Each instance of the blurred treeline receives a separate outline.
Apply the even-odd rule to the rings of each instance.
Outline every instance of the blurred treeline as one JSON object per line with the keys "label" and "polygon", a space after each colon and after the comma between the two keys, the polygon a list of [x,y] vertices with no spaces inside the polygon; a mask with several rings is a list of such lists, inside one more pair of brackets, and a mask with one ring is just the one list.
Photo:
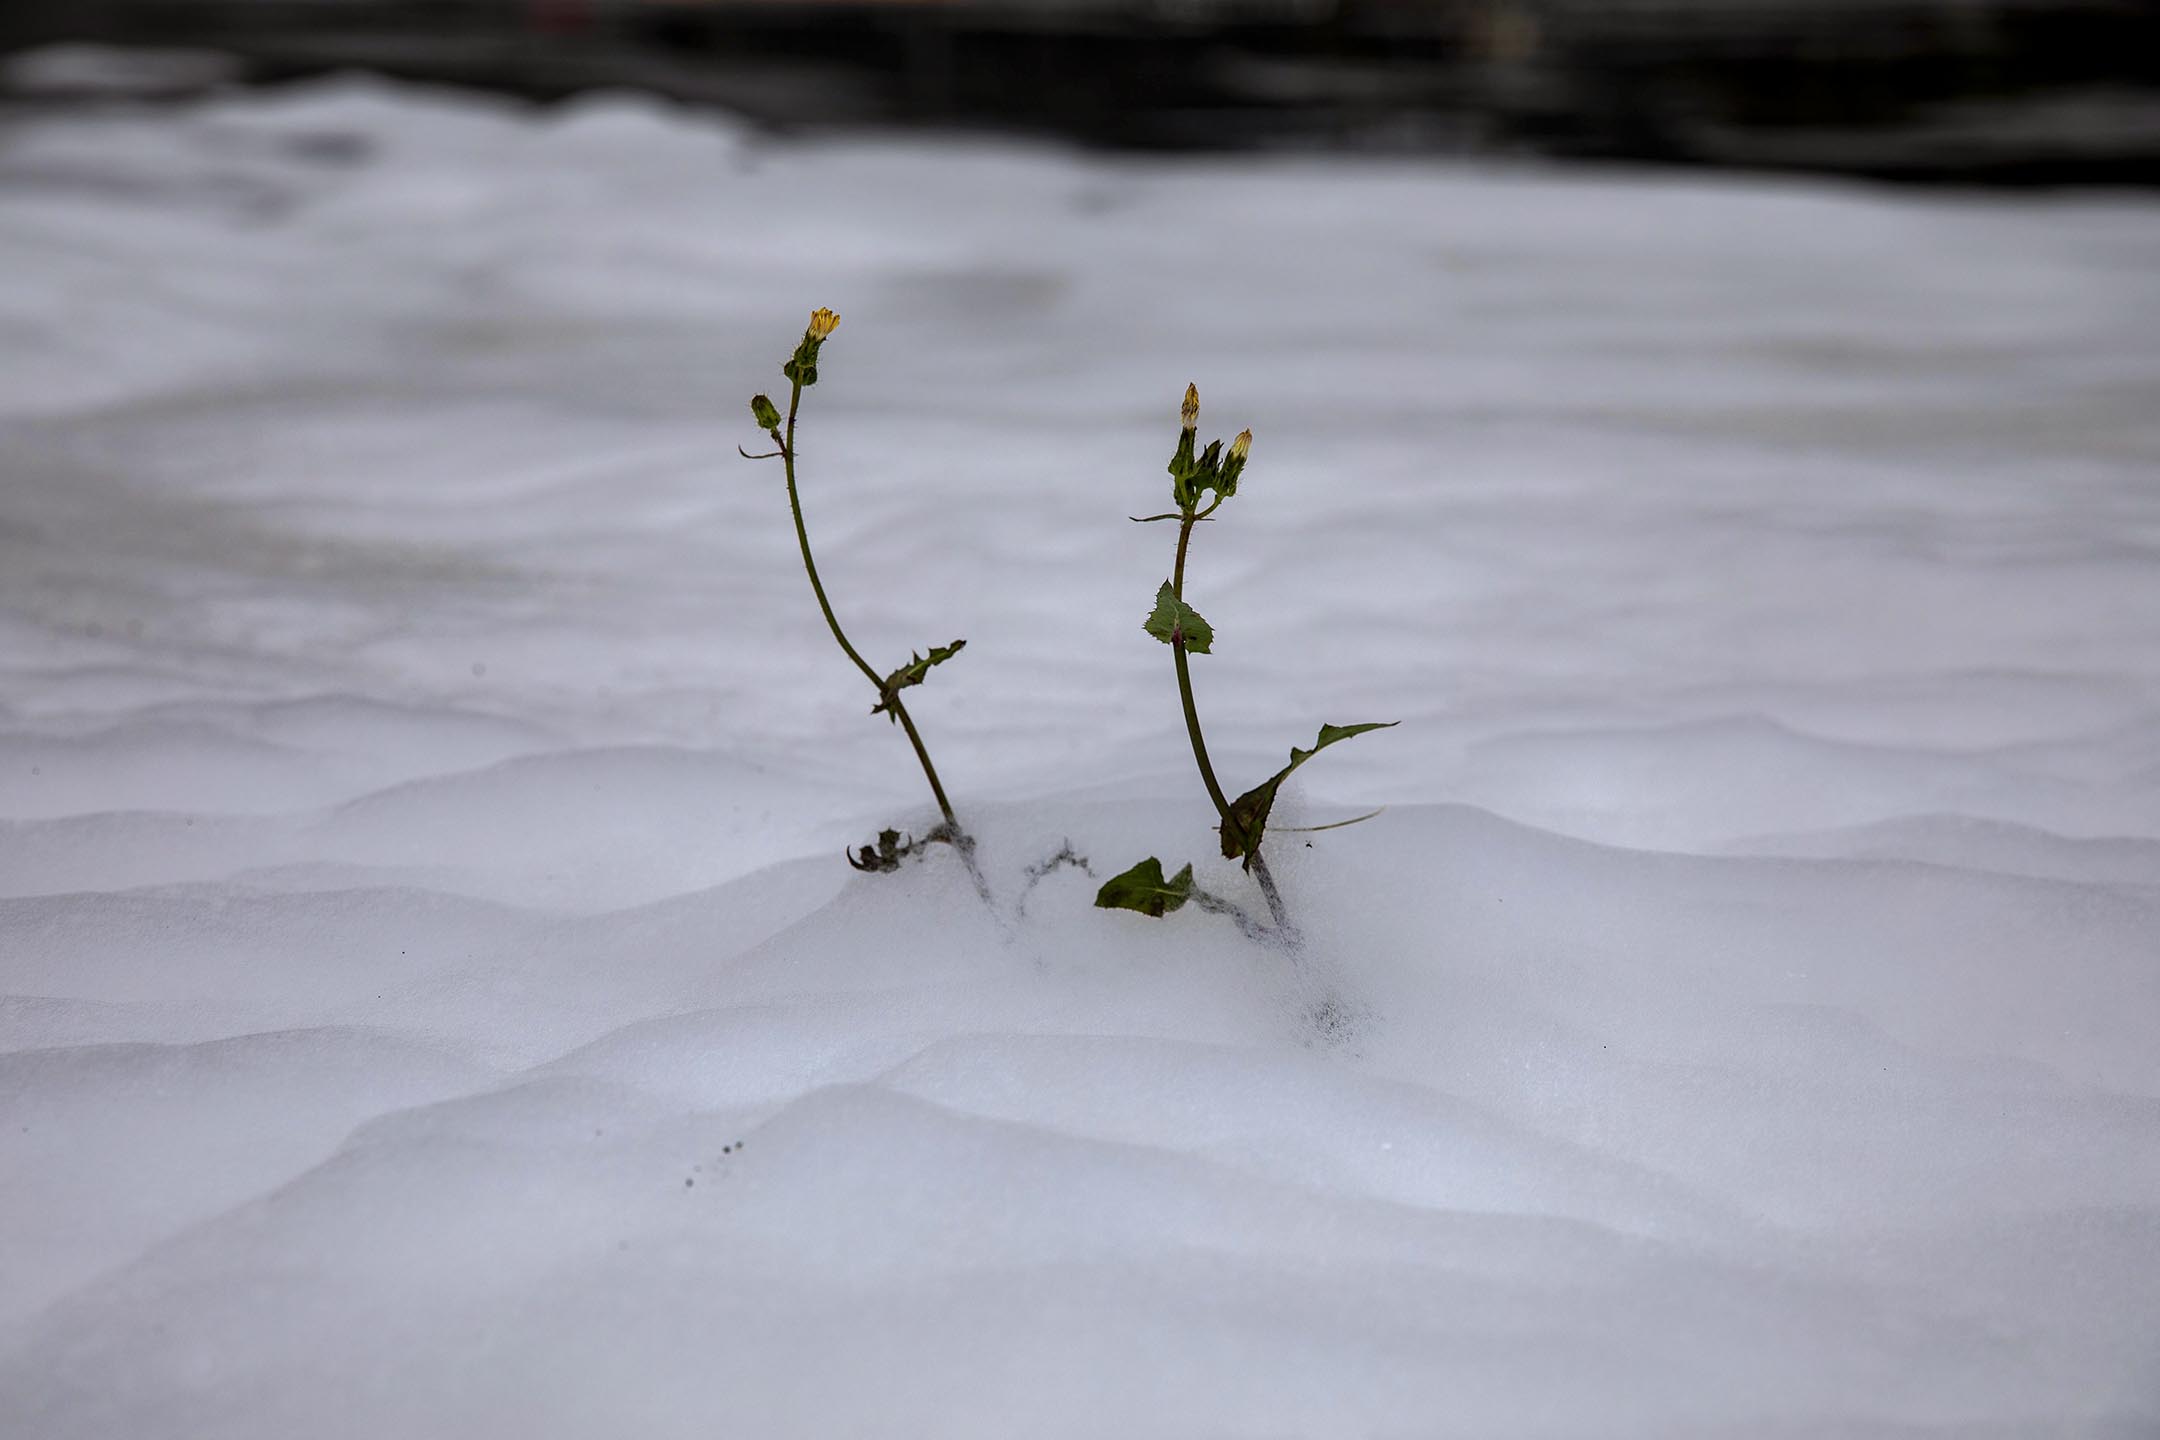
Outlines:
{"label": "blurred treeline", "polygon": [[1100,144],[1147,147],[1315,146],[1539,153],[1835,171],[1901,178],[2065,183],[2160,182],[2160,0],[0,0],[0,48],[65,41],[211,48],[236,56],[245,79],[279,79],[347,66],[549,97],[603,85],[632,85],[728,106],[775,125],[899,123],[1045,129]]}

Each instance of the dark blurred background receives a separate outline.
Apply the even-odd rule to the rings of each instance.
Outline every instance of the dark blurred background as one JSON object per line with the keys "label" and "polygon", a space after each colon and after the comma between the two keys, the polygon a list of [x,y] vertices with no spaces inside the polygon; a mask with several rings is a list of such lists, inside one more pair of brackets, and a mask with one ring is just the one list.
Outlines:
{"label": "dark blurred background", "polygon": [[[1356,148],[1461,154],[1528,153],[2004,184],[2160,183],[2160,0],[1219,0],[5,0],[0,5],[1,74],[12,104],[74,104],[118,93],[189,93],[218,84],[277,81],[345,67],[551,98],[595,87],[630,86],[726,107],[777,127],[877,124],[1038,131],[1120,148]],[[84,45],[164,49],[128,58]]]}

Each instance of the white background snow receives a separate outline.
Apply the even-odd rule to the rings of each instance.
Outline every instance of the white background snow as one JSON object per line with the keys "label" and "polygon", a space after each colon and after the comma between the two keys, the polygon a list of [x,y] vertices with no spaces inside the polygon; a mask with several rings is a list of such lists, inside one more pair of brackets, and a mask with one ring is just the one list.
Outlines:
{"label": "white background snow", "polygon": [[[1795,181],[1313,159],[1132,161],[981,142],[776,141],[623,97],[541,111],[345,80],[188,106],[21,121],[0,135],[0,1429],[20,1437],[700,1436],[2148,1436],[2160,1431],[2160,207],[2149,197],[1986,197]],[[1326,721],[1401,720],[1315,761],[1281,818],[1317,824],[1386,803],[1371,823],[1274,845],[1309,950],[1302,971],[1214,916],[1099,913],[1081,873],[1024,876],[1068,839],[1104,875],[1152,853],[1251,903],[1212,837],[1163,651],[1139,626],[1170,559],[1165,462],[1185,381],[1201,384],[1204,435],[1257,432],[1244,492],[1196,537],[1190,594],[1219,632],[1195,674],[1220,764],[1242,789]],[[801,433],[805,503],[837,605],[874,661],[966,636],[914,705],[999,899],[987,912],[947,852],[890,876],[856,877],[840,847],[935,818],[904,745],[822,630],[747,411],[818,303],[843,313]]]}

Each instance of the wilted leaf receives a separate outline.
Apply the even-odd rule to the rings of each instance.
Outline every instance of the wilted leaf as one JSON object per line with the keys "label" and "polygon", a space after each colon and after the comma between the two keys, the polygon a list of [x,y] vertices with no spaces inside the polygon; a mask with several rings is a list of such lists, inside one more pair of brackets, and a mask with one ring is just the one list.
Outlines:
{"label": "wilted leaf", "polygon": [[1183,906],[1191,896],[1193,885],[1193,867],[1188,863],[1166,881],[1160,859],[1150,857],[1101,885],[1095,901],[1096,907],[1127,909],[1158,918]]}
{"label": "wilted leaf", "polygon": [[[957,639],[946,646],[935,647],[926,655],[915,653],[909,662],[892,672],[882,683],[880,702],[872,708],[871,714],[887,712],[899,690],[921,684],[931,668],[954,657],[966,644],[965,639]],[[892,717],[897,723],[897,716]]]}
{"label": "wilted leaf", "polygon": [[1281,784],[1298,768],[1321,750],[1339,741],[1379,728],[1389,728],[1398,722],[1368,722],[1345,726],[1323,724],[1311,750],[1292,747],[1290,763],[1268,780],[1239,796],[1231,803],[1230,816],[1220,828],[1223,855],[1227,858],[1244,857],[1249,869],[1252,854],[1263,838],[1267,822]]}
{"label": "wilted leaf", "polygon": [[901,862],[916,846],[912,838],[904,844],[897,830],[887,829],[880,832],[875,848],[867,846],[847,851],[847,858],[852,867],[864,872],[888,872],[897,869]]}
{"label": "wilted leaf", "polygon": [[1146,631],[1166,644],[1176,644],[1182,641],[1183,648],[1190,653],[1210,654],[1214,631],[1208,622],[1176,595],[1170,582],[1164,581],[1158,592],[1155,608],[1143,625]]}

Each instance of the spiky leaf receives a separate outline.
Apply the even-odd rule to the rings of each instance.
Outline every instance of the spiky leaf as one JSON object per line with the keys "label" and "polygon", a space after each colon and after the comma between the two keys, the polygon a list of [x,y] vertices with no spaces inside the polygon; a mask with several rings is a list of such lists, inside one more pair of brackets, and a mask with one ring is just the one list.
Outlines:
{"label": "spiky leaf", "polygon": [[875,847],[865,846],[847,852],[848,861],[853,868],[867,872],[888,872],[897,869],[902,861],[915,847],[911,837],[905,844],[896,830],[886,829],[880,832]]}
{"label": "spiky leaf", "polygon": [[928,654],[914,653],[910,661],[887,676],[881,686],[881,698],[871,713],[888,713],[898,691],[922,683],[930,669],[954,657],[966,644],[965,639],[958,639],[945,646],[933,647]]}
{"label": "spiky leaf", "polygon": [[1219,477],[1219,470],[1224,443],[1218,438],[1209,442],[1193,466],[1191,477],[1198,488],[1213,488]]}
{"label": "spiky leaf", "polygon": [[1298,768],[1321,750],[1339,741],[1379,728],[1388,728],[1399,722],[1367,722],[1345,726],[1323,724],[1312,749],[1291,748],[1290,763],[1266,781],[1241,795],[1231,804],[1229,817],[1220,828],[1223,856],[1227,858],[1243,857],[1249,869],[1252,854],[1260,843],[1280,786]]}
{"label": "spiky leaf", "polygon": [[1155,608],[1143,625],[1147,632],[1167,644],[1181,644],[1188,653],[1210,654],[1214,631],[1208,622],[1175,594],[1169,580],[1159,588]]}
{"label": "spiky leaf", "polygon": [[1188,863],[1166,880],[1161,862],[1155,857],[1150,857],[1106,882],[1100,887],[1095,902],[1096,908],[1121,908],[1159,918],[1182,907],[1190,897],[1193,889],[1193,866]]}

